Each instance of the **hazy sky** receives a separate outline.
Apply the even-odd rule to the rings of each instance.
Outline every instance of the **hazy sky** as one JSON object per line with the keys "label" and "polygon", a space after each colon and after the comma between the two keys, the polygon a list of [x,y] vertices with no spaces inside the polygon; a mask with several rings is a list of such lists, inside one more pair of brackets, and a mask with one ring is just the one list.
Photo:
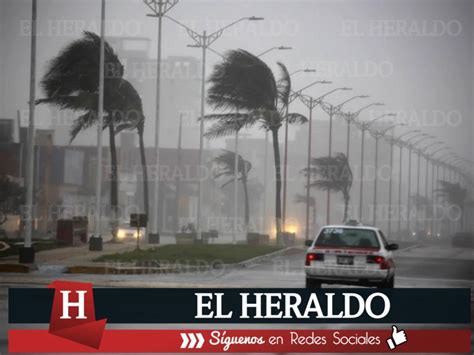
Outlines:
{"label": "hazy sky", "polygon": [[[353,88],[353,92],[335,94],[328,100],[336,104],[353,95],[368,94],[372,98],[348,104],[346,108],[354,112],[365,102],[380,101],[385,103],[384,111],[367,111],[360,119],[369,119],[385,111],[396,112],[399,120],[409,123],[411,129],[422,129],[446,141],[467,158],[474,154],[472,141],[473,131],[473,37],[474,0],[372,0],[368,1],[350,0],[291,0],[281,1],[181,0],[168,14],[200,32],[205,29],[211,32],[238,18],[248,16],[263,16],[266,20],[257,22],[243,22],[225,32],[212,48],[220,52],[241,47],[257,54],[273,46],[284,45],[293,47],[292,51],[274,51],[261,57],[275,68],[275,61],[283,61],[291,71],[305,67],[315,68],[318,72],[310,75],[301,73],[294,76],[293,88],[298,88],[318,79],[332,80],[334,84],[308,90],[308,94],[318,96],[335,87],[346,86]],[[31,0],[0,0],[0,117],[15,117],[17,109],[27,109],[29,63],[28,20],[30,16]],[[99,32],[100,0],[38,0],[38,76],[43,75],[46,63],[66,43],[79,36],[83,28]],[[150,56],[156,58],[157,20],[146,16],[149,12],[142,0],[107,0],[107,36],[147,37],[152,40]],[[163,56],[178,55],[200,56],[200,50],[186,47],[191,41],[185,32],[169,20],[165,20],[163,30]],[[208,53],[208,71],[219,60],[218,56]],[[153,122],[149,121],[146,142],[152,144]],[[291,110],[306,113],[303,106],[295,103]],[[327,115],[317,110],[315,118],[324,119]],[[145,102],[146,107],[153,107],[155,102]],[[95,133],[91,131],[91,142],[95,141]],[[40,108],[38,114],[40,122],[42,118]]]}

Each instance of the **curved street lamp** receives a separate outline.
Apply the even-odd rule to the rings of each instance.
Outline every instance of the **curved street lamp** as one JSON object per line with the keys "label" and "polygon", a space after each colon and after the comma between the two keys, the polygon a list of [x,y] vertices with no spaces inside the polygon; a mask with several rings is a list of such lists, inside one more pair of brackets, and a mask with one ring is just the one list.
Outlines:
{"label": "curved street lamp", "polygon": [[[418,201],[420,194],[419,195],[420,184],[420,180],[421,158],[421,152],[422,152],[420,148],[417,148],[417,144],[418,145],[428,139],[433,139],[434,137],[428,135],[413,143],[410,145],[414,148],[413,149],[417,154],[417,169],[416,196],[416,200],[417,204],[415,207],[415,233],[417,233],[418,229]],[[409,198],[411,199],[411,195]]]}
{"label": "curved street lamp", "polygon": [[[360,175],[359,198],[359,221],[362,221],[363,215],[363,186],[364,178],[363,180],[364,172],[364,160],[365,138],[365,133],[370,127],[374,122],[384,117],[393,117],[397,115],[393,113],[387,113],[379,116],[367,122],[359,122],[358,126],[361,131],[361,152]],[[375,105],[375,104],[365,106],[368,107]]]}
{"label": "curved street lamp", "polygon": [[[378,146],[379,138],[384,136],[386,132],[398,126],[403,126],[408,124],[405,123],[396,123],[381,131],[375,131],[371,132],[375,140],[375,155],[374,166],[375,170],[374,181],[373,207],[373,217],[372,219],[374,227],[377,221],[376,219],[377,205],[377,194],[378,172]],[[391,166],[393,162],[393,150],[391,147]],[[391,202],[391,194],[389,200],[389,206]],[[389,189],[391,192],[391,182]],[[393,113],[389,115],[394,115]],[[390,174],[391,176],[391,169]]]}
{"label": "curved street lamp", "polygon": [[296,74],[296,73],[303,72],[307,73],[312,72],[316,72],[316,69],[308,68],[302,68],[304,69],[300,69],[296,70],[289,74],[290,76],[290,77]]}
{"label": "curved street lamp", "polygon": [[[335,111],[335,107],[330,105],[328,110],[327,111],[324,105],[320,105],[329,115],[329,135],[328,152],[328,156],[331,157],[332,155],[332,141],[333,119],[333,115],[338,111]],[[327,190],[326,213],[326,224],[330,224],[330,216],[331,190],[329,189]],[[337,88],[331,91],[330,93],[337,91],[348,91],[352,90],[352,88],[344,87],[340,87],[342,88]]]}
{"label": "curved street lamp", "polygon": [[257,57],[260,57],[271,51],[276,50],[290,50],[294,48],[288,46],[284,46],[280,45],[282,46],[275,46],[268,49],[264,51],[257,55]]}
{"label": "curved street lamp", "polygon": [[346,154],[348,161],[349,159],[349,155],[350,149],[349,151],[350,143],[350,134],[351,124],[356,121],[361,112],[371,107],[376,106],[383,106],[386,104],[378,102],[374,102],[376,103],[371,103],[361,108],[353,113],[348,113],[345,117],[347,123],[346,144]]}
{"label": "curved street lamp", "polygon": [[[159,34],[159,43],[161,39],[161,18],[165,17],[186,30],[187,33],[195,43],[193,47],[202,48],[201,88],[200,121],[199,157],[199,165],[202,170],[204,163],[204,154],[203,150],[204,134],[205,98],[206,59],[206,53],[210,46],[221,37],[224,31],[242,21],[259,21],[265,18],[253,16],[240,18],[233,22],[209,34],[205,30],[200,34],[184,24],[165,13],[159,14],[158,12],[155,16],[159,18],[160,29]],[[197,225],[197,230],[198,238],[201,238],[201,232],[202,230],[201,221],[203,198],[203,179],[200,175],[198,188]],[[154,210],[153,214],[154,222],[152,225],[153,231],[157,233],[158,225],[157,215],[158,207],[158,182],[155,178],[155,191],[154,195],[155,199]],[[159,112],[159,84],[157,84],[157,112]],[[160,44],[159,45],[158,70],[160,67],[161,53]],[[158,134],[156,134],[155,139],[156,150],[159,151],[158,144]],[[166,0],[153,0],[162,4]],[[158,74],[157,82],[159,82],[160,75]],[[159,158],[157,158],[157,167],[159,164]],[[158,114],[157,116],[157,124],[158,122]]]}
{"label": "curved street lamp", "polygon": [[287,199],[287,177],[288,155],[288,135],[289,125],[287,117],[288,116],[289,104],[295,100],[303,91],[317,84],[329,84],[333,82],[323,80],[319,80],[311,83],[296,91],[291,93],[289,97],[289,102],[285,109],[285,137],[284,152],[283,175],[283,180],[282,203],[282,230],[286,232],[286,221]]}
{"label": "curved street lamp", "polygon": [[[308,141],[307,164],[307,171],[309,172],[311,164],[311,157],[312,135],[312,112],[314,108],[322,102],[324,98],[333,93],[343,88],[338,88],[332,90],[317,98],[316,99],[308,95],[298,94],[298,96],[303,103],[308,107],[309,111]],[[309,211],[310,189],[310,174],[308,173],[306,177],[306,235],[306,239],[309,239]]]}
{"label": "curved street lamp", "polygon": [[399,140],[404,137],[410,134],[417,133],[417,134],[421,132],[421,130],[417,129],[418,130],[414,130],[408,131],[397,137],[394,137],[394,139]]}

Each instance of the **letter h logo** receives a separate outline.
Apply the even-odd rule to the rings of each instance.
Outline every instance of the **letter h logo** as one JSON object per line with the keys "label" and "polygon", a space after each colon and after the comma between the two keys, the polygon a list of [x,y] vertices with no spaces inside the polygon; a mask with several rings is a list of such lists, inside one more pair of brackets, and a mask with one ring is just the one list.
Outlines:
{"label": "letter h logo", "polygon": [[48,286],[55,289],[49,329],[50,333],[97,349],[99,348],[102,336],[106,323],[106,319],[96,320],[92,287],[91,283],[56,281]]}

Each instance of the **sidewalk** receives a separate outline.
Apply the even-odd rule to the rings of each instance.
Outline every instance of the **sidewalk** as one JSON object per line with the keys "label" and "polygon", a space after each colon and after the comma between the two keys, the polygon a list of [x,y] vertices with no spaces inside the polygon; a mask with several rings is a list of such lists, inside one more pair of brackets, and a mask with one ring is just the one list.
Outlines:
{"label": "sidewalk", "polygon": [[[238,268],[249,268],[256,264],[267,261],[273,257],[299,251],[298,247],[290,247],[266,254],[260,255],[241,262],[215,265],[211,264],[197,265],[191,265],[175,263],[160,265],[159,260],[144,260],[139,264],[135,261],[105,261],[95,262],[94,260],[104,255],[128,252],[136,250],[136,245],[133,241],[128,243],[104,243],[102,251],[89,251],[88,245],[76,247],[69,247],[46,250],[36,253],[34,266],[19,264],[17,255],[0,258],[0,272],[15,273],[27,273],[32,271],[36,274],[67,273],[67,274],[126,275],[155,274],[182,273],[223,269],[228,270]],[[143,243],[139,245],[141,249],[158,248],[167,244],[151,244]]]}
{"label": "sidewalk", "polygon": [[[70,266],[80,265],[83,266],[103,266],[106,264],[93,262],[93,260],[103,255],[131,251],[136,248],[136,243],[110,243],[104,242],[102,251],[89,251],[89,245],[71,247],[67,247],[41,251],[35,254],[35,264],[40,269],[54,269],[55,267],[64,269]],[[0,259],[0,265],[13,264],[18,264],[18,255],[13,255],[1,258]],[[159,247],[160,245],[142,243],[140,247],[144,249],[151,247]]]}

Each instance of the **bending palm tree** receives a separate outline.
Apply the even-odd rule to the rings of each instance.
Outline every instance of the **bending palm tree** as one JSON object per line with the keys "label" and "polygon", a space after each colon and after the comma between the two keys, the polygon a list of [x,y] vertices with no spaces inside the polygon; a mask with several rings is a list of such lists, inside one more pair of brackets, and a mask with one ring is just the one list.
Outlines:
{"label": "bending palm tree", "polygon": [[[62,109],[70,109],[76,111],[86,111],[86,113],[76,119],[70,132],[71,142],[80,131],[88,128],[97,123],[98,91],[99,81],[100,37],[90,32],[84,32],[83,38],[72,42],[51,61],[47,72],[41,81],[41,85],[46,95],[45,99],[37,100],[37,104],[46,103],[54,105]],[[111,192],[110,197],[112,213],[112,232],[113,238],[115,241],[117,236],[118,192],[117,159],[115,140],[115,131],[114,120],[119,118],[113,111],[114,103],[119,88],[122,83],[123,67],[120,61],[109,44],[105,42],[105,63],[106,73],[104,81],[104,110],[107,114],[104,123],[104,128],[108,126],[109,132],[111,159]]]}
{"label": "bending palm tree", "polygon": [[294,113],[286,115],[285,112],[288,105],[291,88],[290,76],[284,64],[278,63],[282,73],[281,80],[277,83],[271,70],[266,64],[257,57],[244,50],[231,50],[226,55],[224,61],[215,66],[209,80],[211,85],[208,92],[208,103],[218,110],[231,111],[231,113],[212,114],[204,117],[205,120],[215,121],[207,133],[206,137],[215,138],[234,134],[242,129],[259,124],[261,128],[270,131],[272,135],[275,165],[276,191],[275,221],[278,243],[281,236],[281,167],[278,132],[286,118],[289,123],[303,123],[308,121],[304,116]]}
{"label": "bending palm tree", "polygon": [[143,180],[143,192],[144,210],[147,216],[149,216],[149,204],[148,181],[148,176],[144,140],[144,131],[145,117],[143,113],[142,101],[138,93],[131,83],[124,79],[123,78],[122,84],[119,88],[119,97],[121,100],[121,106],[115,109],[121,117],[116,121],[121,122],[117,125],[116,134],[123,130],[129,130],[136,129],[139,139],[139,148],[142,168]]}
{"label": "bending palm tree", "polygon": [[[224,150],[224,152],[213,159],[214,163],[216,163],[219,169],[214,177],[217,179],[223,177],[231,177],[228,181],[221,185],[222,188],[234,181],[235,170],[235,166],[234,162],[235,158],[235,153],[231,151]],[[245,212],[245,222],[246,230],[248,230],[249,222],[249,205],[248,184],[247,186],[248,178],[248,174],[252,167],[252,164],[244,159],[241,155],[238,155],[238,167],[237,176],[238,180],[242,182],[243,192],[244,190]]]}
{"label": "bending palm tree", "polygon": [[314,158],[308,172],[308,168],[303,169],[304,175],[310,174],[311,181],[310,185],[322,190],[326,191],[330,190],[343,193],[344,207],[343,222],[347,220],[348,214],[348,207],[350,199],[350,191],[353,181],[353,175],[346,156],[342,153],[338,153],[333,156]]}
{"label": "bending palm tree", "polygon": [[436,190],[438,194],[447,204],[458,207],[460,211],[460,226],[462,230],[464,227],[464,212],[467,196],[467,189],[463,188],[459,183],[452,183],[444,180],[440,180],[441,187]]}

